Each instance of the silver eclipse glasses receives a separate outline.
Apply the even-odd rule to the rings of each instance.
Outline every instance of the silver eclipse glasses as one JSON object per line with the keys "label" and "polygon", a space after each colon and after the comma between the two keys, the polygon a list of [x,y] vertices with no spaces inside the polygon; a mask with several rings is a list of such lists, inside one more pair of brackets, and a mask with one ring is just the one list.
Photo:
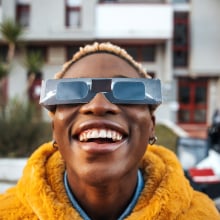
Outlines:
{"label": "silver eclipse glasses", "polygon": [[93,97],[98,93],[103,93],[108,100],[112,103],[119,104],[142,104],[157,105],[161,104],[162,100],[161,91],[161,84],[159,79],[135,78],[64,78],[60,79],[50,79],[42,82],[40,101],[40,104],[49,110],[55,110],[56,105],[67,104],[77,104],[86,103],[90,102]]}

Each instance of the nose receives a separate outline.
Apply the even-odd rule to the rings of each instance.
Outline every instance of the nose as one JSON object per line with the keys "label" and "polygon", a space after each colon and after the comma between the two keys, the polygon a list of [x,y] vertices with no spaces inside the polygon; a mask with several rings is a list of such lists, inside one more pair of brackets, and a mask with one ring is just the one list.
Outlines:
{"label": "nose", "polygon": [[80,111],[80,113],[87,114],[91,114],[98,115],[102,116],[108,113],[109,114],[116,114],[120,112],[120,110],[118,106],[112,103],[101,93],[97,93],[93,99],[90,102],[85,104],[81,106]]}

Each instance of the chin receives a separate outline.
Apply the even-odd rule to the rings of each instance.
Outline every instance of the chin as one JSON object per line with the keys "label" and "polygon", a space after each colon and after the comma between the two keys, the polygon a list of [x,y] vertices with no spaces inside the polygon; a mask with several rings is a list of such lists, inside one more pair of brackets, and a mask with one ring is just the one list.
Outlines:
{"label": "chin", "polygon": [[91,167],[91,163],[88,168],[89,169],[84,170],[84,172],[81,172],[80,175],[83,180],[91,185],[96,186],[100,186],[106,185],[113,181],[117,181],[118,182],[126,171],[123,170],[113,169],[108,166],[103,167],[99,166],[98,167],[94,166]]}

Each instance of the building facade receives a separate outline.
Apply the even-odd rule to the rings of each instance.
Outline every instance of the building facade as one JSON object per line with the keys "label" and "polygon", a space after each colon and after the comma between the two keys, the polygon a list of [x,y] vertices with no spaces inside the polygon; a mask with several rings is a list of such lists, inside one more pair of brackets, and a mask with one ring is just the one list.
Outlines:
{"label": "building facade", "polygon": [[[46,79],[52,77],[54,73],[60,70],[62,64],[71,57],[74,52],[82,45],[96,41],[109,41],[123,47],[140,62],[141,62],[151,76],[162,79],[164,104],[157,110],[157,121],[171,121],[178,124],[187,130],[194,128],[206,128],[211,122],[212,115],[215,109],[220,108],[219,94],[220,90],[220,16],[218,12],[220,8],[220,0],[203,0],[202,6],[200,0],[76,0],[39,0],[35,1],[27,0],[0,0],[0,22],[7,18],[14,19],[23,26],[25,31],[20,40],[22,44],[22,49],[17,50],[16,54],[8,81],[7,94],[9,98],[16,96],[24,97],[27,89],[27,70],[23,63],[26,54],[31,51],[39,51],[44,59],[41,78]],[[3,58],[7,50],[7,45],[0,35],[0,54]],[[39,94],[39,86],[37,82],[32,92]]]}

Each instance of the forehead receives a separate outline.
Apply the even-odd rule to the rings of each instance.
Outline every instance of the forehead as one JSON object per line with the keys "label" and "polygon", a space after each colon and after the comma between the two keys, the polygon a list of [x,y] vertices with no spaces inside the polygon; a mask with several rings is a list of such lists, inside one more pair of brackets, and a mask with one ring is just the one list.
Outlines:
{"label": "forehead", "polygon": [[121,77],[140,78],[140,75],[134,67],[123,59],[115,55],[110,54],[106,53],[96,53],[98,54],[94,54],[88,55],[82,58],[71,66],[64,75],[64,78],[86,78],[84,77],[93,78],[106,78]]}

